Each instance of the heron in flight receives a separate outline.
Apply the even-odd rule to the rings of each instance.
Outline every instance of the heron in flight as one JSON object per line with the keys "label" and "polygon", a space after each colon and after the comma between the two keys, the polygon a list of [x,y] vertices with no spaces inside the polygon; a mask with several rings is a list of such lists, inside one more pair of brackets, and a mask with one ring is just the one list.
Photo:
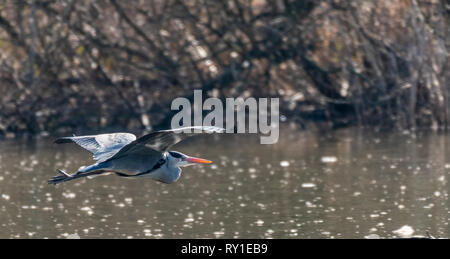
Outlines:
{"label": "heron in flight", "polygon": [[200,158],[191,157],[176,151],[168,151],[172,146],[188,137],[195,135],[196,131],[202,133],[220,133],[225,132],[223,128],[211,126],[195,126],[168,130],[164,130],[153,132],[136,139],[136,136],[130,133],[117,133],[83,136],[64,137],[56,140],[55,143],[59,144],[66,143],[75,143],[90,152],[96,162],[95,164],[80,167],[75,173],[69,174],[62,170],[58,169],[59,175],[54,177],[49,180],[49,184],[55,184],[80,178],[96,176],[112,172],[121,177],[146,177],[158,181],[169,184],[178,180],[180,176],[182,167],[198,163],[203,164],[211,163],[211,161]]}

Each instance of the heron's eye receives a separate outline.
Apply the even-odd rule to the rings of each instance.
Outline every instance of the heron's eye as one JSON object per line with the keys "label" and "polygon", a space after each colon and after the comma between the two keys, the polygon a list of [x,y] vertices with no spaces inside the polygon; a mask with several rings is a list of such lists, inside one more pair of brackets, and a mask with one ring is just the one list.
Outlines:
{"label": "heron's eye", "polygon": [[182,155],[180,153],[174,152],[169,152],[172,157],[178,158],[182,158]]}

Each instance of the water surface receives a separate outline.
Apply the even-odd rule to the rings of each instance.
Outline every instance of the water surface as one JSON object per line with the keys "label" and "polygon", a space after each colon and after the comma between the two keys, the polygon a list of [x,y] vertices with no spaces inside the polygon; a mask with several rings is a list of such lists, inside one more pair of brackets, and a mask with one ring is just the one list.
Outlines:
{"label": "water surface", "polygon": [[25,140],[4,140],[0,142],[0,238],[65,238],[69,237],[92,238],[361,238],[372,236],[387,238],[400,236],[396,230],[408,225],[417,235],[425,235],[426,231],[435,236],[448,237],[450,216],[448,190],[448,183],[450,168],[449,135],[437,133],[376,133],[361,129],[349,129],[323,133],[291,130],[286,128],[281,131],[279,143],[272,145],[260,145],[257,135],[211,135],[193,138],[177,145],[174,149],[187,154],[213,160],[214,164],[184,168],[181,178],[177,183],[168,185],[145,179],[133,180],[112,175],[90,179],[75,180],[55,186],[46,184],[48,179],[56,174],[56,167],[72,172],[82,165],[91,163],[90,154],[75,145],[54,145],[51,139]]}

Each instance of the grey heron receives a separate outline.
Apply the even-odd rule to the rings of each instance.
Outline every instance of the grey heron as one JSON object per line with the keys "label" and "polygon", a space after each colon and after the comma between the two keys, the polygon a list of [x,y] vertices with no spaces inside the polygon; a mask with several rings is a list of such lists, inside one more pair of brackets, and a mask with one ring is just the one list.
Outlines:
{"label": "grey heron", "polygon": [[128,133],[117,133],[82,136],[65,137],[55,140],[56,144],[69,143],[75,143],[90,152],[96,162],[95,164],[80,167],[75,173],[69,174],[58,168],[59,175],[52,178],[47,182],[51,185],[84,177],[91,177],[112,172],[121,177],[145,177],[168,184],[175,182],[179,179],[181,172],[181,167],[197,163],[207,164],[212,162],[205,159],[188,156],[179,152],[169,150],[172,146],[190,136],[196,135],[195,131],[202,133],[220,133],[225,132],[223,128],[211,126],[195,126],[168,130],[164,130],[153,132],[138,138],[134,134]]}

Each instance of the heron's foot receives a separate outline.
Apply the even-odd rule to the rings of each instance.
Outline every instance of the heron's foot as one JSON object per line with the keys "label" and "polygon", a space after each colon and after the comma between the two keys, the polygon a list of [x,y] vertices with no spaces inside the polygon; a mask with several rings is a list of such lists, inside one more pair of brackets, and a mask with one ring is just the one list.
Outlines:
{"label": "heron's foot", "polygon": [[74,175],[71,175],[60,169],[57,169],[58,173],[62,174],[61,175],[55,176],[52,178],[48,180],[49,185],[50,184],[54,184],[55,185],[62,182],[70,180],[74,178]]}
{"label": "heron's foot", "polygon": [[63,175],[67,177],[73,177],[73,175],[71,175],[60,169],[57,169],[58,172]]}
{"label": "heron's foot", "polygon": [[59,183],[72,180],[89,176],[99,175],[105,173],[105,171],[103,170],[99,170],[88,172],[82,172],[78,171],[72,174],[69,174],[62,170],[59,169],[57,170],[61,175],[54,176],[54,177],[48,180],[49,185],[50,184],[54,184],[55,185]]}

